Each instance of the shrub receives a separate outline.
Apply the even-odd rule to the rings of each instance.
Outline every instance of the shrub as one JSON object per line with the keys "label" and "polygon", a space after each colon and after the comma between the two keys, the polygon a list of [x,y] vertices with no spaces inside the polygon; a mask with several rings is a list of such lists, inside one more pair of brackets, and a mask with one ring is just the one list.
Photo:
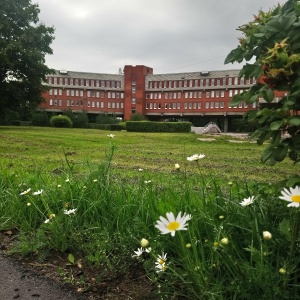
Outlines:
{"label": "shrub", "polygon": [[140,113],[133,113],[130,118],[130,121],[144,121],[145,119],[145,117]]}
{"label": "shrub", "polygon": [[49,117],[47,113],[48,112],[42,111],[38,111],[33,113],[31,123],[32,121],[32,125],[37,126],[49,126],[50,124]]}
{"label": "shrub", "polygon": [[74,125],[73,124],[70,118],[66,116],[62,115],[57,115],[59,116],[53,116],[50,120],[50,122],[51,126],[55,127],[66,128],[70,128]]}
{"label": "shrub", "polygon": [[88,119],[87,113],[85,111],[79,112],[73,112],[70,110],[69,110],[65,112],[65,115],[71,119],[74,128],[85,128],[87,127]]}

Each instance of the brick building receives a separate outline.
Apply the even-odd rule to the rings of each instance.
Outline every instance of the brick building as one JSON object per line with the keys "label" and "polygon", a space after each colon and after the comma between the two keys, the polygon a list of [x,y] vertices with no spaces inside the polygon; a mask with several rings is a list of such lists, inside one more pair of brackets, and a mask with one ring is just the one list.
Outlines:
{"label": "brick building", "polygon": [[[244,103],[234,107],[229,105],[232,96],[249,89],[255,82],[255,78],[247,79],[238,77],[239,70],[200,71],[195,72],[164,74],[153,74],[153,68],[141,65],[134,66],[126,65],[123,71],[118,74],[108,74],[77,72],[61,70],[47,77],[47,84],[52,88],[43,95],[46,101],[39,108],[49,112],[61,113],[66,110],[77,112],[85,111],[89,116],[103,113],[116,116],[128,120],[133,113],[140,113],[150,120],[186,120],[198,123],[207,123],[212,120],[219,119],[225,132],[228,128],[228,124],[232,118],[240,117],[250,109],[256,109],[259,104],[248,105]],[[276,96],[280,97],[284,95],[282,93]]]}

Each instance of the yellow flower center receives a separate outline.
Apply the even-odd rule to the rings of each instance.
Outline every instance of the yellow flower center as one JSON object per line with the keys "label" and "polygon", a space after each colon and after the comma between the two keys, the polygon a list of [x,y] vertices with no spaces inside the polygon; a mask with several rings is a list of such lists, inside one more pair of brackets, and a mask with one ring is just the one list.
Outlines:
{"label": "yellow flower center", "polygon": [[300,200],[300,195],[293,195],[291,198],[293,202],[298,202],[299,204]]}
{"label": "yellow flower center", "polygon": [[159,262],[160,265],[162,265],[166,262],[165,261],[164,259],[160,259]]}
{"label": "yellow flower center", "polygon": [[177,230],[179,227],[180,225],[181,224],[175,221],[171,222],[170,222],[167,227],[169,230]]}

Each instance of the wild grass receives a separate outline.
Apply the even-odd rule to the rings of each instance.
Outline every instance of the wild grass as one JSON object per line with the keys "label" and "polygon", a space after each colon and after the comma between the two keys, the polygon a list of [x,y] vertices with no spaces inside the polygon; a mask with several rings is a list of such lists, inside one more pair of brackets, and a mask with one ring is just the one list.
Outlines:
{"label": "wild grass", "polygon": [[[284,182],[278,183],[297,171],[297,167],[286,161],[274,168],[262,165],[258,162],[262,148],[252,143],[231,143],[223,136],[212,142],[201,142],[195,134],[143,134],[116,132],[113,139],[106,136],[112,132],[89,130],[2,127],[0,131],[1,174],[0,185],[0,229],[19,228],[19,241],[13,250],[24,255],[33,253],[46,256],[48,252],[70,253],[83,264],[100,270],[98,280],[126,273],[131,268],[139,266],[144,268],[155,287],[156,299],[296,299],[299,294],[299,209],[286,207],[287,203],[279,199]],[[176,216],[180,212],[190,215],[191,219],[186,219],[187,230],[176,231],[174,237],[169,234],[163,234],[155,226],[160,218],[171,212]],[[205,157],[197,161],[187,161],[186,157],[196,153],[204,153]],[[246,206],[239,204],[244,200],[253,197],[254,202]],[[140,241],[143,237],[150,243],[142,248]],[[267,231],[273,236],[265,239],[263,231]],[[175,170],[174,163],[179,163],[182,168]],[[37,196],[32,193],[43,190]],[[165,262],[159,258],[165,254]]]}

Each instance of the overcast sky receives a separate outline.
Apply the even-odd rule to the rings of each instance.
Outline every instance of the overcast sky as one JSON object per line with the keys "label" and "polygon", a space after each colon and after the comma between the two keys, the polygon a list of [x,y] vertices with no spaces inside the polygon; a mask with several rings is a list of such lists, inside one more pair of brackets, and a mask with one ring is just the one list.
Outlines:
{"label": "overcast sky", "polygon": [[52,45],[53,55],[46,57],[46,64],[51,68],[77,71],[115,74],[126,65],[144,65],[154,68],[154,74],[190,72],[205,70],[217,70],[241,68],[241,65],[235,64],[224,65],[224,60],[228,53],[238,45],[238,38],[241,34],[236,28],[253,20],[253,14],[257,14],[260,9],[267,11],[279,3],[284,4],[285,0],[120,0],[32,0],[32,3],[38,3],[41,11],[39,16],[41,21],[48,26],[55,26],[55,39]]}

